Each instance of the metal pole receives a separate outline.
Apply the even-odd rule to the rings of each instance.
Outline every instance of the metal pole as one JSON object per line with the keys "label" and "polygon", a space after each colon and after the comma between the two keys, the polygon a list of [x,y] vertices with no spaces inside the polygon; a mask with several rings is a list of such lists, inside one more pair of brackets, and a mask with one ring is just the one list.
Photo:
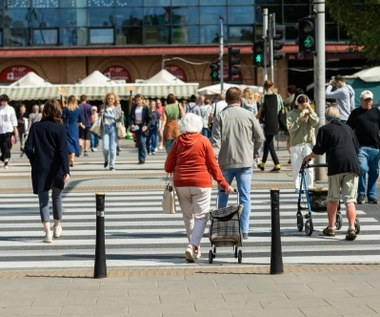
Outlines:
{"label": "metal pole", "polygon": [[263,10],[263,34],[264,44],[263,61],[264,65],[263,72],[263,84],[267,79],[267,68],[268,58],[267,54],[268,36],[268,10],[269,9],[265,8]]}
{"label": "metal pole", "polygon": [[220,41],[219,54],[220,72],[219,70],[220,83],[221,93],[223,93],[224,87],[223,88],[224,80],[224,70],[223,59],[224,43],[224,39],[223,22],[224,20],[222,16],[219,17],[220,23]]}
{"label": "metal pole", "polygon": [[275,13],[273,13],[269,15],[269,44],[270,64],[270,78],[274,84],[274,63],[273,40],[274,35],[275,31]]}
{"label": "metal pole", "polygon": [[105,235],[104,216],[105,194],[101,193],[96,193],[96,240],[95,257],[94,278],[103,278],[107,277],[106,257],[105,250]]}
{"label": "metal pole", "polygon": [[[325,0],[313,0],[314,11],[316,12],[316,55],[314,68],[315,76],[315,84],[314,97],[316,105],[316,110],[319,117],[319,123],[317,127],[317,131],[321,126],[325,125],[325,102],[326,98],[325,93],[325,25]],[[327,180],[326,168],[317,168],[316,173],[316,180],[323,181]],[[325,164],[326,160],[325,156],[317,156],[316,163],[319,164]]]}
{"label": "metal pole", "polygon": [[271,257],[270,270],[270,274],[279,274],[284,272],[283,267],[282,251],[281,242],[280,219],[279,196],[279,189],[271,189],[270,193],[271,199]]}

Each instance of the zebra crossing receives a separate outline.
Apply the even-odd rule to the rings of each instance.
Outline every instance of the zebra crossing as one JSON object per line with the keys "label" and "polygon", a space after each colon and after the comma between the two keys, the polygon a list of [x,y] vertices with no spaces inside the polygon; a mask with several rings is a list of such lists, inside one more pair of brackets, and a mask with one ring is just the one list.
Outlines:
{"label": "zebra crossing", "polygon": [[[95,194],[72,192],[64,193],[63,233],[61,239],[55,239],[51,245],[41,242],[44,235],[39,217],[37,196],[29,193],[9,194],[0,194],[0,269],[67,268],[88,268],[94,266],[96,227],[96,215]],[[107,267],[177,266],[188,265],[184,258],[184,251],[187,243],[181,214],[178,205],[176,214],[172,215],[163,214],[161,208],[162,191],[138,191],[134,192],[108,192],[105,197],[105,231]],[[313,213],[314,233],[307,237],[304,232],[299,232],[296,224],[297,196],[292,189],[280,190],[280,214],[283,264],[293,264],[374,263],[380,261],[380,222],[369,216],[362,210],[357,210],[362,232],[354,242],[345,241],[347,225],[343,210],[343,228],[333,237],[325,237],[320,234],[327,223],[326,213]],[[269,190],[255,190],[251,191],[252,209],[250,221],[251,230],[249,239],[243,241],[243,265],[269,265],[271,249],[271,207]],[[201,247],[203,255],[194,265],[226,265],[237,264],[232,248],[218,248],[213,264],[209,264],[207,255],[210,248],[207,228]]]}

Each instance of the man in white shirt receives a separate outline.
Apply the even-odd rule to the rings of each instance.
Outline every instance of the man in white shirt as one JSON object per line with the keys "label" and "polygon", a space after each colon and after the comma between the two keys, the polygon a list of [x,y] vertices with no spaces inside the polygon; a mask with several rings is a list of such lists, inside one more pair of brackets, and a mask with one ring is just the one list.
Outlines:
{"label": "man in white shirt", "polygon": [[11,159],[12,135],[14,134],[16,141],[18,136],[18,132],[17,128],[18,124],[16,115],[15,111],[13,107],[9,106],[8,101],[9,103],[9,97],[4,94],[0,96],[0,141],[1,153],[0,160],[4,162],[4,168],[8,168],[10,157]]}

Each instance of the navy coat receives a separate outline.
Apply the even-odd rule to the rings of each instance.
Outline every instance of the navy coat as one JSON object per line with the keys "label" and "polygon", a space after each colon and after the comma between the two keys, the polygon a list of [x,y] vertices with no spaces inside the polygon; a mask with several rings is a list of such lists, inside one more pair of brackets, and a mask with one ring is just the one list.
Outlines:
{"label": "navy coat", "polygon": [[37,194],[42,191],[47,191],[54,187],[61,189],[64,189],[64,175],[69,174],[67,142],[67,134],[65,126],[63,124],[59,124],[51,120],[43,120],[32,125],[25,145],[25,152],[30,162],[32,169],[32,178],[33,192]]}

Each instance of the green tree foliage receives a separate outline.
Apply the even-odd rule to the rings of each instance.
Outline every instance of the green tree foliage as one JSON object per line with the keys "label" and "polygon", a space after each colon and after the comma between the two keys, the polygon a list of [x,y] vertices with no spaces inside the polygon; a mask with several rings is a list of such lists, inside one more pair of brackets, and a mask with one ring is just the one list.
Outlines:
{"label": "green tree foliage", "polygon": [[380,63],[380,0],[326,0],[326,5],[330,14],[337,23],[344,28],[351,39],[350,45],[352,49],[361,51],[364,55],[371,63],[376,64]]}

